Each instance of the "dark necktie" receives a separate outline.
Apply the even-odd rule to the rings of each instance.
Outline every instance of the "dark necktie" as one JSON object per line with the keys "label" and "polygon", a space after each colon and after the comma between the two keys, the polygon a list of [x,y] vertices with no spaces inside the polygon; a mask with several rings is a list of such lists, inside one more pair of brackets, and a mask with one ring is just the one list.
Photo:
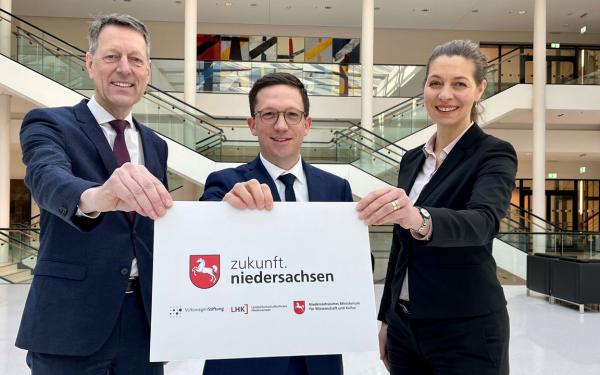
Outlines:
{"label": "dark necktie", "polygon": [[[126,144],[124,134],[125,130],[129,124],[126,120],[114,120],[109,122],[111,126],[117,133],[113,146],[113,151],[117,163],[118,168],[125,163],[130,161],[130,156]],[[128,217],[131,222],[133,222],[135,218],[135,211],[130,211],[132,212],[128,212]]]}
{"label": "dark necktie", "polygon": [[287,174],[279,175],[278,179],[283,182],[283,183],[285,187],[285,201],[288,202],[295,202],[296,200],[295,192],[294,191],[293,186],[295,179],[296,179],[294,175],[290,173]]}

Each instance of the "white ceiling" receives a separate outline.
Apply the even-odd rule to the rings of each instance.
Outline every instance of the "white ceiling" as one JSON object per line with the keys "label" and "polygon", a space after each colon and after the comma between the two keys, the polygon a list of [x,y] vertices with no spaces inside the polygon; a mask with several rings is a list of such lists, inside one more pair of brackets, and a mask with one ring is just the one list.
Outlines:
{"label": "white ceiling", "polygon": [[[533,31],[533,0],[375,0],[375,24],[377,28],[396,28],[464,30]],[[361,27],[362,0],[198,0],[198,22],[323,26],[344,27]],[[170,21],[183,22],[185,0],[12,0],[12,8],[14,15],[88,18],[100,13],[115,12],[129,13],[145,21]],[[600,33],[600,0],[547,0],[547,32],[578,32],[585,24],[588,33]],[[525,14],[518,13],[525,10]]]}

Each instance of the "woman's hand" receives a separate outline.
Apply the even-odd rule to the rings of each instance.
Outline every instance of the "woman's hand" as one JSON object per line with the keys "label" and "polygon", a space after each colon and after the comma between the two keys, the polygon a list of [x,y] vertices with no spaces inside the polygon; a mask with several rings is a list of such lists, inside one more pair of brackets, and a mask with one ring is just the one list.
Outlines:
{"label": "woman's hand", "polygon": [[388,324],[384,322],[383,321],[378,335],[379,344],[380,358],[384,364],[387,370],[390,371],[390,366],[387,354],[387,334]]}
{"label": "woman's hand", "polygon": [[406,229],[414,229],[419,228],[423,220],[417,209],[413,205],[405,191],[403,189],[394,187],[387,187],[371,192],[358,202],[357,207],[360,219],[369,225],[398,224]]}

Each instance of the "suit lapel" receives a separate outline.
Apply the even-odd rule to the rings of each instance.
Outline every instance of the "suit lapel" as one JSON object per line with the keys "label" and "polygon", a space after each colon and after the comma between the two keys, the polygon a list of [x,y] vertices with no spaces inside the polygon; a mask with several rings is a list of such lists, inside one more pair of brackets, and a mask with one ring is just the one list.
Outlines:
{"label": "suit lapel", "polygon": [[398,181],[398,187],[401,188],[408,194],[412,188],[412,187],[425,160],[425,156],[420,147],[414,155],[410,157],[410,159],[403,160],[403,162],[400,169]]}
{"label": "suit lapel", "polygon": [[102,162],[107,172],[107,176],[110,176],[117,167],[116,160],[109,144],[99,125],[87,106],[87,100],[83,100],[74,107],[74,112],[76,119],[77,119],[82,130],[90,140],[99,153]]}
{"label": "suit lapel", "polygon": [[329,192],[326,185],[316,173],[316,168],[310,165],[303,160],[302,159],[302,164],[306,179],[308,194],[309,202],[317,202],[328,201],[327,197]]}
{"label": "suit lapel", "polygon": [[161,180],[162,178],[161,174],[162,164],[159,158],[159,153],[154,150],[153,147],[154,144],[151,138],[153,131],[145,126],[141,125],[138,121],[134,119],[133,121],[139,132],[141,141],[141,151],[143,155],[144,159],[144,165],[157,179]]}
{"label": "suit lapel", "polygon": [[257,156],[253,161],[248,164],[248,168],[249,170],[246,175],[246,181],[253,179],[257,180],[261,183],[265,183],[270,187],[271,191],[274,201],[281,201],[277,188],[273,180],[260,160],[260,156]]}
{"label": "suit lapel", "polygon": [[460,139],[452,149],[437,171],[432,177],[430,181],[426,184],[414,205],[419,205],[435,190],[437,186],[441,185],[446,177],[459,165],[468,154],[468,150],[473,144],[477,140],[484,134],[477,124],[474,124]]}

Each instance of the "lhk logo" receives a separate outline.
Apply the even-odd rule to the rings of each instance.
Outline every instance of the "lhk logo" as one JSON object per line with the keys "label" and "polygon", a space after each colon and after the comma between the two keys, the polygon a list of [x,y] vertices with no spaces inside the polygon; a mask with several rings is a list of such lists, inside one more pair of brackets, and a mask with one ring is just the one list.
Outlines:
{"label": "lhk logo", "polygon": [[189,276],[192,283],[197,287],[203,289],[208,289],[214,286],[219,281],[220,275],[220,255],[190,255],[189,266]]}
{"label": "lhk logo", "polygon": [[243,304],[245,305],[232,306],[230,307],[230,311],[233,313],[241,313],[247,315],[249,311],[248,306],[248,304]]}

